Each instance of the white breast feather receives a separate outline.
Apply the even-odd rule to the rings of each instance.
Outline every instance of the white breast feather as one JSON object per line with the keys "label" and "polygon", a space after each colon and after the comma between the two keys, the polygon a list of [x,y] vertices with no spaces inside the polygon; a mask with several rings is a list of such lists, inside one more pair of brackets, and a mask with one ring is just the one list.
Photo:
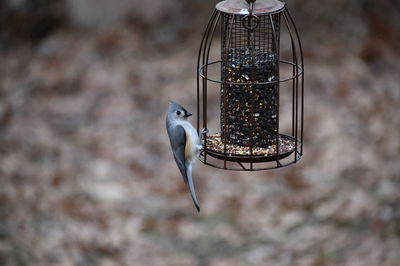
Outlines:
{"label": "white breast feather", "polygon": [[198,137],[197,132],[189,122],[186,121],[179,124],[184,127],[186,137],[185,154],[185,159],[189,161],[196,159],[200,150],[199,149],[200,142]]}

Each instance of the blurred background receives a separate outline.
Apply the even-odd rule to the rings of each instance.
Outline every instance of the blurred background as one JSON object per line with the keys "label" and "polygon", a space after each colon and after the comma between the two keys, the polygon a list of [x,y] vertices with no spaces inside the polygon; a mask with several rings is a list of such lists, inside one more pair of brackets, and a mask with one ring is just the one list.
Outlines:
{"label": "blurred background", "polygon": [[0,0],[0,266],[41,265],[79,266],[138,265],[185,265],[208,266],[249,265],[388,265],[400,265],[400,3],[396,0],[307,0],[286,0],[301,34],[306,61],[305,154],[299,164],[278,170],[253,173],[230,172],[197,165],[193,172],[202,209],[200,215],[196,212],[170,152],[164,119],[169,100],[174,100],[195,112],[196,96],[195,89],[197,52],[204,28],[216,2],[212,0],[169,1],[155,0]]}

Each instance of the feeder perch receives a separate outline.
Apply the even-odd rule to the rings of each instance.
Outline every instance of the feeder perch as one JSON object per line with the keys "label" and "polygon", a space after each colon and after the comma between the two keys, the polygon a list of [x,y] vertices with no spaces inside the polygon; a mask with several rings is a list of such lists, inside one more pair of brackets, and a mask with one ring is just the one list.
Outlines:
{"label": "feeder perch", "polygon": [[[303,154],[304,82],[304,68],[302,48],[297,29],[285,3],[275,0],[226,0],[217,4],[204,33],[199,50],[197,69],[197,130],[208,128],[209,132],[203,136],[203,150],[200,159],[204,164],[223,169],[248,171],[273,169],[296,163]],[[280,54],[281,28],[287,35],[285,47],[289,47],[288,59],[283,59]],[[215,115],[209,116],[211,105],[209,101],[215,102],[215,95],[219,95],[219,119]],[[217,53],[221,57],[214,60],[210,60],[210,53],[214,54],[215,49],[220,49]],[[209,122],[219,120],[215,131],[210,130]],[[284,67],[289,74],[283,75],[280,71]],[[215,39],[220,40],[220,45],[216,48]],[[219,38],[214,36],[216,32],[220,34]],[[285,95],[285,103],[281,98]]]}

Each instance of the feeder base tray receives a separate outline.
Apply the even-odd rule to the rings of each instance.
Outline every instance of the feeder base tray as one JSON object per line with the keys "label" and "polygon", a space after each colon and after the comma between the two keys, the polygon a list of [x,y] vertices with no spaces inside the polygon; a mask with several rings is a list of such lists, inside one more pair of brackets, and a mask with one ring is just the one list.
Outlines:
{"label": "feeder base tray", "polygon": [[[235,162],[269,162],[283,159],[287,157],[292,154],[295,150],[295,139],[290,136],[282,134],[279,135],[279,157],[277,154],[276,145],[274,144],[266,148],[260,147],[253,147],[252,156],[250,155],[250,146],[242,146],[231,144],[226,144],[226,154],[224,153],[225,143],[223,142],[219,133],[207,136],[206,151],[207,154],[217,159]],[[299,140],[296,145],[300,145]]]}

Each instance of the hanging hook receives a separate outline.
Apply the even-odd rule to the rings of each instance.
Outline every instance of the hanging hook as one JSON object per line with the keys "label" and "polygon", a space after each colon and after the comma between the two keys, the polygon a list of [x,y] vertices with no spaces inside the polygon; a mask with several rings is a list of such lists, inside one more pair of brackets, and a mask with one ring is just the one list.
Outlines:
{"label": "hanging hook", "polygon": [[256,1],[257,0],[246,0],[246,1],[249,5],[249,14],[243,17],[242,20],[243,27],[247,29],[248,30],[252,31],[258,27],[260,21],[259,17],[253,14],[253,10],[254,4]]}
{"label": "hanging hook", "polygon": [[246,1],[249,5],[249,14],[252,15],[253,11],[254,3],[257,1],[255,0],[246,0]]}

